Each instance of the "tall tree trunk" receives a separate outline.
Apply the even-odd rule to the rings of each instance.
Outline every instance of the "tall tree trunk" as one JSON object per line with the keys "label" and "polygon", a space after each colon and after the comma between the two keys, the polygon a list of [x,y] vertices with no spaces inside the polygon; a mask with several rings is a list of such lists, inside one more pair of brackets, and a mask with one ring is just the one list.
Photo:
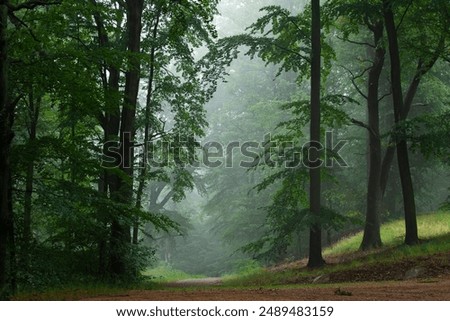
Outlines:
{"label": "tall tree trunk", "polygon": [[[118,157],[119,144],[118,141],[120,126],[120,68],[117,66],[109,65],[105,62],[105,66],[100,69],[100,76],[102,80],[103,88],[105,96],[105,112],[98,115],[99,120],[104,132],[103,157],[108,161],[103,163],[104,169],[100,174],[98,188],[99,192],[105,195],[103,197],[109,197],[118,202],[118,176],[109,170],[120,166],[120,157]],[[96,26],[99,46],[106,49],[114,45],[111,42],[105,27],[104,20],[99,10],[93,10],[93,16]],[[106,238],[101,238],[98,242],[98,251],[99,255],[98,266],[99,275],[105,275],[108,271],[108,242]],[[100,222],[106,230],[111,221],[102,213],[103,209],[99,209]],[[98,4],[96,0],[91,0],[91,3],[97,8]],[[123,36],[120,34],[115,34],[116,41]],[[116,24],[121,25],[120,20]]]}
{"label": "tall tree trunk", "polygon": [[384,64],[385,56],[385,50],[381,44],[383,33],[383,23],[379,22],[377,24],[369,26],[374,35],[374,42],[376,47],[374,55],[373,64],[369,72],[367,104],[368,108],[369,144],[369,169],[365,224],[363,240],[361,246],[362,250],[380,247],[382,244],[380,233],[380,219],[381,197],[380,181],[381,173],[381,145],[379,123],[379,83]]}
{"label": "tall tree trunk", "polygon": [[[417,227],[416,210],[414,194],[410,169],[407,143],[404,138],[397,139],[397,157],[401,181],[403,198],[406,230],[405,243],[410,245],[419,243]],[[400,124],[403,119],[404,112],[404,105],[401,78],[401,73],[400,58],[396,26],[392,9],[392,1],[385,0],[383,3],[384,11],[384,16],[388,38],[389,48],[391,63],[391,79],[393,96],[394,112],[396,128]]]}
{"label": "tall tree trunk", "polygon": [[0,1],[0,296],[4,293],[7,282],[7,266],[8,244],[8,223],[10,220],[9,197],[10,157],[10,149],[12,138],[10,119],[11,115],[9,110],[7,94],[8,90],[7,86],[8,82],[7,65],[7,40],[6,36],[7,26],[7,11],[6,0]]}
{"label": "tall tree trunk", "polygon": [[310,229],[310,235],[309,256],[308,267],[313,268],[322,266],[325,262],[322,256],[322,235],[320,219],[321,203],[321,186],[320,147],[320,143],[321,111],[320,107],[321,83],[321,32],[320,9],[320,0],[312,0],[312,46],[311,69],[311,102],[310,147],[310,159],[314,161],[310,165],[310,212],[315,218],[314,222]]}
{"label": "tall tree trunk", "polygon": [[[140,60],[138,56],[140,52],[143,8],[144,0],[127,0],[127,38],[128,50],[131,54],[130,61],[130,66],[126,74],[124,101],[121,118],[120,138],[121,146],[120,150],[122,162],[120,168],[128,178],[126,179],[120,178],[118,189],[120,201],[131,206],[133,194],[134,136],[135,138],[135,120],[140,78]],[[117,218],[112,220],[111,229],[111,252],[110,261],[112,273],[118,275],[125,275],[127,271],[126,263],[128,254],[128,247],[131,242],[130,226],[120,218]],[[126,212],[122,215],[126,216]]]}

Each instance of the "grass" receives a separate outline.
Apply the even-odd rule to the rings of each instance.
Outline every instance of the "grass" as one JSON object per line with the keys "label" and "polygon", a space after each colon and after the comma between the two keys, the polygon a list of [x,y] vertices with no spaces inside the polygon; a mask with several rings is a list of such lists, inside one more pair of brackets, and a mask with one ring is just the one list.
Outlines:
{"label": "grass", "polygon": [[345,238],[341,240],[329,248],[325,249],[324,254],[325,259],[333,257],[344,258],[344,263],[328,265],[320,269],[310,270],[306,268],[290,268],[270,270],[262,269],[255,271],[251,274],[239,275],[230,276],[224,279],[225,286],[238,287],[245,286],[267,286],[291,284],[297,283],[299,279],[306,278],[310,279],[320,275],[326,275],[334,272],[349,271],[357,269],[367,265],[371,265],[391,263],[409,259],[441,253],[446,253],[450,252],[450,212],[439,212],[431,214],[418,216],[418,225],[420,237],[423,242],[416,246],[408,246],[403,244],[404,234],[404,224],[403,220],[396,220],[383,225],[381,229],[381,235],[385,246],[381,249],[367,252],[362,254],[358,252],[359,247],[362,240],[362,232],[356,234]]}
{"label": "grass", "polygon": [[[449,234],[450,234],[450,212],[438,212],[429,214],[419,215],[417,219],[418,223],[419,237],[423,240],[428,240]],[[381,231],[381,237],[384,245],[389,247],[402,245],[405,233],[403,220],[397,220],[383,225]],[[361,243],[363,235],[361,231],[359,233],[341,240],[334,245],[324,250],[324,255],[339,255],[357,251]],[[422,251],[419,247],[418,250]]]}
{"label": "grass", "polygon": [[152,278],[153,281],[160,282],[169,282],[188,279],[204,278],[206,276],[200,275],[192,275],[180,270],[175,269],[168,265],[164,263],[160,263],[157,267],[150,268],[143,272],[144,276]]}

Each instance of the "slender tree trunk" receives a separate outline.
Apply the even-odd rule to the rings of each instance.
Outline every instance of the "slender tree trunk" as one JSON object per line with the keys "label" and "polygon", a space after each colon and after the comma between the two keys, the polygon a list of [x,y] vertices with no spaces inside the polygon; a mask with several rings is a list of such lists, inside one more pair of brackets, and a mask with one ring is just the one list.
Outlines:
{"label": "slender tree trunk", "polygon": [[310,158],[313,162],[310,165],[310,209],[311,213],[315,218],[314,222],[310,229],[310,235],[309,256],[308,267],[312,268],[319,267],[325,264],[322,254],[322,235],[320,219],[321,203],[321,186],[320,147],[320,138],[321,112],[320,108],[321,80],[321,32],[320,9],[320,0],[312,0],[312,36],[311,91],[311,114],[310,137],[311,143],[310,154]]}
{"label": "slender tree trunk", "polygon": [[[400,116],[402,121],[407,119],[420,84],[423,77],[435,64],[444,45],[443,39],[442,37],[435,54],[432,58],[428,64],[424,64],[422,60],[419,60],[415,75],[410,84],[408,90],[404,99],[403,109]],[[384,156],[382,165],[381,184],[382,196],[384,197],[389,177],[389,175],[395,155],[396,147],[395,140],[394,136],[391,136],[389,144]]]}
{"label": "slender tree trunk", "polygon": [[9,258],[9,270],[10,268],[9,278],[10,292],[14,295],[17,291],[17,262],[16,247],[15,226],[13,210],[12,187],[12,176],[10,172],[8,187],[8,205],[10,214],[8,224],[8,236]]}
{"label": "slender tree trunk", "polygon": [[[404,209],[406,230],[405,243],[410,245],[419,243],[417,227],[416,210],[414,194],[410,169],[407,143],[404,138],[400,138],[397,142],[397,156],[403,195]],[[385,0],[384,3],[384,16],[388,38],[391,63],[391,77],[394,109],[395,121],[397,127],[403,119],[404,112],[404,105],[401,80],[401,72],[400,59],[396,27],[393,12],[391,6],[393,2]]]}
{"label": "slender tree trunk", "polygon": [[35,160],[35,154],[34,150],[37,136],[37,127],[42,99],[41,96],[35,97],[33,85],[31,85],[29,94],[28,111],[30,121],[29,134],[29,152],[30,156],[26,168],[26,182],[24,202],[24,216],[23,229],[24,263],[25,267],[28,267],[30,246],[32,239],[32,231],[31,227],[32,221],[32,204]]}
{"label": "slender tree trunk", "polygon": [[383,33],[384,24],[380,22],[375,25],[369,27],[373,32],[374,36],[375,50],[373,64],[369,72],[368,89],[367,103],[368,109],[369,141],[369,168],[366,216],[363,240],[361,246],[362,250],[380,247],[382,244],[380,233],[380,219],[381,197],[380,181],[381,173],[381,145],[379,125],[379,83],[384,64],[385,54],[385,50],[381,44]]}
{"label": "slender tree trunk", "polygon": [[[143,193],[146,183],[146,178],[148,171],[148,145],[150,137],[150,130],[151,114],[152,112],[151,107],[153,100],[153,93],[155,70],[155,64],[156,48],[154,45],[151,49],[150,58],[150,68],[149,72],[147,96],[145,112],[145,121],[144,138],[143,153],[141,167],[141,171],[139,175],[139,184],[136,196],[136,208],[141,209],[142,205],[142,201]],[[133,231],[133,244],[138,244],[139,218],[137,217],[134,224]],[[152,34],[153,41],[156,41],[159,25],[159,11],[158,13],[153,27]]]}

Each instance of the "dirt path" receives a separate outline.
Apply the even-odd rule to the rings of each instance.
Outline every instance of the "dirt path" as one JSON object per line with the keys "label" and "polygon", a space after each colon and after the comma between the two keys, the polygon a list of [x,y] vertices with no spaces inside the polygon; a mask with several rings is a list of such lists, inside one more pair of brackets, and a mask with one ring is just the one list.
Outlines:
{"label": "dirt path", "polygon": [[[96,297],[88,300],[121,301],[332,301],[349,300],[353,301],[364,300],[396,301],[394,300],[408,301],[441,300],[450,301],[450,252],[420,257],[409,258],[392,263],[368,264],[348,270],[336,271],[324,276],[323,284],[311,285],[314,281],[309,277],[292,274],[292,278],[285,278],[284,283],[290,286],[279,286],[243,288],[244,287],[234,288],[222,284],[221,278],[192,279],[174,282],[165,285],[165,289],[161,290],[146,291],[136,290],[127,292],[120,295]],[[305,268],[305,262],[300,261],[284,266],[279,266],[272,271],[276,272],[286,270],[300,270]],[[338,261],[326,260],[332,264],[338,264]]]}
{"label": "dirt path", "polygon": [[224,282],[222,282],[222,278],[213,278],[193,279],[189,279],[171,282],[167,283],[168,288],[169,287],[176,287],[180,288],[185,287],[192,287],[213,286],[220,285]]}
{"label": "dirt path", "polygon": [[[200,281],[202,288],[175,288],[166,290],[148,291],[131,291],[118,296],[109,296],[92,298],[87,300],[110,301],[309,301],[372,300],[391,301],[400,300],[404,301],[431,300],[443,300],[450,301],[450,276],[446,276],[428,280],[393,281],[385,282],[378,282],[356,283],[347,285],[303,286],[292,288],[235,289],[215,287],[211,287],[211,282],[217,282],[217,279],[204,279]],[[199,280],[187,280],[182,283],[175,284],[175,286],[186,286],[186,282],[191,286],[199,286]]]}

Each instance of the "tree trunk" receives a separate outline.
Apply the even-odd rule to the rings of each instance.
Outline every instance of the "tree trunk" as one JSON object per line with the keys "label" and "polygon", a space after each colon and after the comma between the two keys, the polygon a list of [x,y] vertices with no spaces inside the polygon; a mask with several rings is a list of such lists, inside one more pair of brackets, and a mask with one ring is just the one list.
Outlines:
{"label": "tree trunk", "polygon": [[38,122],[42,98],[38,93],[38,97],[35,96],[33,85],[30,86],[28,109],[28,113],[30,122],[29,131],[29,156],[28,163],[26,167],[26,178],[24,202],[23,241],[24,252],[23,250],[25,268],[27,268],[29,263],[30,246],[32,239],[32,231],[31,227],[32,221],[32,203],[35,160],[35,146],[37,135],[37,126]]}
{"label": "tree trunk", "polygon": [[7,21],[7,10],[6,1],[2,0],[0,3],[0,298],[5,291],[7,283],[7,267],[8,245],[8,224],[11,214],[9,208],[9,196],[10,158],[10,149],[12,138],[10,119],[11,116],[9,110],[7,94],[8,90],[7,85],[8,81],[7,68],[7,41],[6,37]]}
{"label": "tree trunk", "polygon": [[321,203],[321,187],[320,148],[320,140],[321,112],[320,108],[321,70],[321,32],[320,9],[320,0],[312,0],[312,46],[311,69],[311,107],[310,144],[310,158],[313,162],[310,165],[310,212],[315,218],[310,230],[310,235],[309,256],[308,267],[313,268],[323,266],[325,262],[322,256],[322,236],[320,219]]}
{"label": "tree trunk", "polygon": [[[103,128],[104,134],[103,157],[109,161],[102,164],[106,168],[100,173],[98,188],[99,192],[112,199],[118,202],[118,176],[110,171],[110,169],[119,167],[121,161],[118,155],[119,145],[118,141],[120,125],[120,93],[119,89],[120,79],[120,69],[118,66],[108,65],[105,61],[105,68],[101,69],[100,76],[102,80],[105,97],[105,114],[99,113],[99,122]],[[100,11],[97,10],[93,12],[93,16],[96,26],[99,46],[105,49],[113,45],[111,42],[105,27],[103,18]],[[99,264],[98,269],[100,275],[105,275],[108,271],[108,242],[106,238],[103,238],[98,241]],[[111,222],[103,213],[99,213],[100,222],[105,229]],[[97,0],[90,0],[94,6],[98,6]],[[120,34],[115,34],[116,41],[123,36]],[[120,21],[117,21],[118,25],[120,25]],[[104,210],[99,208],[99,212]],[[111,164],[111,160],[114,160]]]}
{"label": "tree trunk", "polygon": [[[144,0],[127,0],[127,36],[128,52],[132,54],[130,58],[130,66],[126,74],[124,101],[121,117],[120,139],[121,145],[120,151],[122,160],[120,168],[127,177],[127,180],[120,178],[118,189],[120,201],[131,206],[133,195],[134,138],[135,136],[135,119],[140,77],[140,58],[136,55],[140,53],[143,8]],[[128,248],[131,241],[130,226],[120,218],[117,218],[112,221],[111,228],[111,252],[110,261],[112,273],[118,275],[124,275],[128,272],[126,264],[129,249]],[[124,217],[127,213],[123,213]]]}
{"label": "tree trunk", "polygon": [[17,263],[16,250],[15,225],[13,212],[12,185],[12,176],[10,172],[8,187],[8,206],[10,214],[8,224],[8,237],[9,259],[9,271],[10,269],[9,278],[9,286],[11,294],[15,294],[17,291]]}
{"label": "tree trunk", "polygon": [[380,219],[381,197],[380,181],[381,173],[381,145],[379,125],[379,83],[384,64],[385,54],[385,50],[381,44],[384,26],[380,21],[376,25],[368,27],[373,31],[376,50],[375,49],[373,64],[369,72],[367,104],[368,108],[369,142],[369,169],[365,224],[363,240],[360,249],[365,250],[380,247],[382,244],[380,233]]}
{"label": "tree trunk", "polygon": [[[141,165],[141,171],[138,178],[139,182],[136,198],[136,208],[141,209],[142,205],[142,201],[143,193],[146,183],[146,178],[148,170],[148,145],[150,137],[150,127],[151,115],[152,111],[151,107],[153,100],[153,94],[155,70],[155,64],[156,48],[154,45],[151,49],[150,58],[150,68],[149,72],[147,96],[145,112],[145,127],[144,132],[143,153]],[[139,218],[137,217],[134,224],[133,231],[133,244],[138,244],[139,222]],[[158,31],[159,23],[159,10],[153,27],[152,34],[153,41],[156,41]]]}
{"label": "tree trunk", "polygon": [[[403,109],[400,116],[401,121],[406,120],[410,111],[421,81],[424,75],[433,67],[437,60],[442,49],[440,48],[444,46],[442,37],[436,52],[428,64],[424,64],[420,58],[415,75],[410,84],[403,103]],[[391,135],[389,145],[385,153],[383,160],[382,166],[381,183],[382,197],[384,197],[385,192],[388,181],[389,175],[394,158],[396,149],[395,139],[393,135]]]}
{"label": "tree trunk", "polygon": [[[409,245],[416,244],[419,242],[417,227],[415,199],[410,170],[407,142],[404,138],[397,139],[397,157],[401,181],[403,198],[406,230],[405,243]],[[393,12],[391,7],[392,1],[384,1],[384,16],[388,38],[389,48],[391,63],[391,78],[393,98],[395,122],[397,129],[403,119],[403,115],[405,114],[403,97],[401,79],[401,72],[400,59],[396,27]]]}

